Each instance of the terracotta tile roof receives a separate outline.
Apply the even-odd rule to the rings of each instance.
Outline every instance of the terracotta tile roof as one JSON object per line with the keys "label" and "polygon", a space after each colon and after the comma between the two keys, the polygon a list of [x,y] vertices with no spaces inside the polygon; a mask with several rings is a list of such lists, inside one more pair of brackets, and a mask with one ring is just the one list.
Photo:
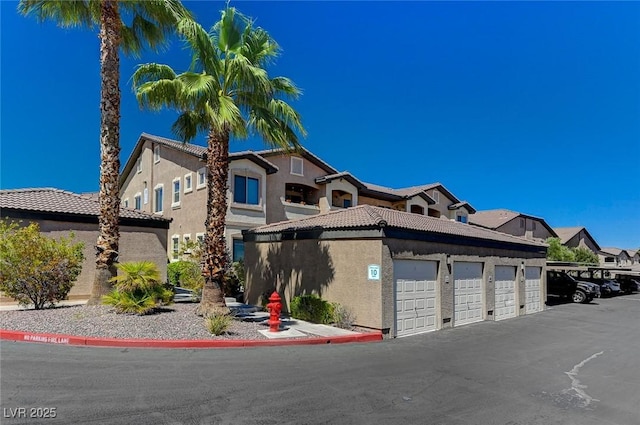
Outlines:
{"label": "terracotta tile roof", "polygon": [[[99,206],[99,202],[97,199],[54,188],[31,188],[25,189],[0,190],[0,210],[9,209],[23,211],[53,213],[65,214],[83,216],[98,216],[100,211]],[[121,218],[169,222],[169,220],[160,216],[153,215],[140,211],[127,208],[121,208],[120,214]]]}
{"label": "terracotta tile roof", "polygon": [[484,227],[490,229],[496,229],[521,215],[520,213],[504,209],[498,209],[496,210],[477,211],[474,215],[469,217],[469,222],[472,224]]}
{"label": "terracotta tile roof", "polygon": [[368,205],[359,206],[317,215],[296,220],[286,221],[262,226],[246,231],[247,234],[268,234],[316,229],[331,230],[352,230],[378,228],[384,227],[455,236],[533,246],[546,247],[544,243],[533,241],[499,232],[472,226],[458,222]]}

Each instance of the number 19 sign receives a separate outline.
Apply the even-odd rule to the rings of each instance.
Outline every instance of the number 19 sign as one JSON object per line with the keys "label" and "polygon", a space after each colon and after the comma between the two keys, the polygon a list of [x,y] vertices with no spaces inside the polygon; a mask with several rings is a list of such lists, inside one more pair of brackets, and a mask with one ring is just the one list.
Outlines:
{"label": "number 19 sign", "polygon": [[368,265],[368,279],[371,280],[380,280],[380,267],[379,265],[371,264],[373,265]]}

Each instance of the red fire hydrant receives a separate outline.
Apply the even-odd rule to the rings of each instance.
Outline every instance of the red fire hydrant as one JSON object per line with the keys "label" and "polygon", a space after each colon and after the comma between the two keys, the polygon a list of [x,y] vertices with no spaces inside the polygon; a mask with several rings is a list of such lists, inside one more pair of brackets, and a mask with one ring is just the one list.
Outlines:
{"label": "red fire hydrant", "polygon": [[280,318],[281,311],[282,309],[281,298],[275,290],[271,295],[269,299],[270,303],[266,306],[270,312],[270,317],[268,323],[270,326],[270,332],[278,332],[281,323]]}

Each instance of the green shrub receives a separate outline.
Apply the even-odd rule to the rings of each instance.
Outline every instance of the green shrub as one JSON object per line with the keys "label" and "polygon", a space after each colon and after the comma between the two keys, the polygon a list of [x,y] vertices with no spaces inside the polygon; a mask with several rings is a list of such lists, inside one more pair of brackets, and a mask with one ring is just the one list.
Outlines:
{"label": "green shrub", "polygon": [[73,243],[74,234],[67,238],[62,237],[58,240],[46,237],[40,233],[38,225],[34,222],[25,227],[20,227],[17,223],[0,220],[0,290],[23,306],[33,304],[35,309],[43,309],[46,305],[52,306],[58,301],[65,299],[81,271],[83,258],[83,243]]}
{"label": "green shrub", "polygon": [[235,297],[234,298],[244,291],[245,275],[244,265],[242,261],[238,261],[232,263],[224,278],[224,286],[223,291],[225,296],[231,297]]}
{"label": "green shrub", "polygon": [[114,284],[115,289],[110,293],[103,297],[103,303],[114,306],[117,313],[131,313],[141,315],[150,313],[162,305],[171,304],[173,297],[173,292],[165,287],[161,281],[160,277],[160,273],[157,267],[154,263],[147,261],[133,262],[117,264],[119,274],[111,279]]}
{"label": "green shrub", "polygon": [[226,332],[231,325],[233,319],[229,312],[221,310],[219,311],[215,311],[205,317],[205,325],[208,331],[212,334],[218,336]]}
{"label": "green shrub", "polygon": [[297,296],[291,301],[290,308],[291,317],[314,323],[327,324],[334,322],[334,306],[330,303],[322,299],[316,295],[307,295]]}

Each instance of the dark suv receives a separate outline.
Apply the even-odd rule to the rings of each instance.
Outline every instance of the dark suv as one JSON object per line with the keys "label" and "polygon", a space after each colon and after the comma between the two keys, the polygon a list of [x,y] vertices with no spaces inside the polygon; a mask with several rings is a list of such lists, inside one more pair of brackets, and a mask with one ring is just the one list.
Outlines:
{"label": "dark suv", "polygon": [[565,272],[552,270],[547,270],[547,294],[556,295],[562,297],[571,297],[572,301],[578,303],[588,303],[599,296],[599,289],[598,285],[588,282],[577,281]]}

